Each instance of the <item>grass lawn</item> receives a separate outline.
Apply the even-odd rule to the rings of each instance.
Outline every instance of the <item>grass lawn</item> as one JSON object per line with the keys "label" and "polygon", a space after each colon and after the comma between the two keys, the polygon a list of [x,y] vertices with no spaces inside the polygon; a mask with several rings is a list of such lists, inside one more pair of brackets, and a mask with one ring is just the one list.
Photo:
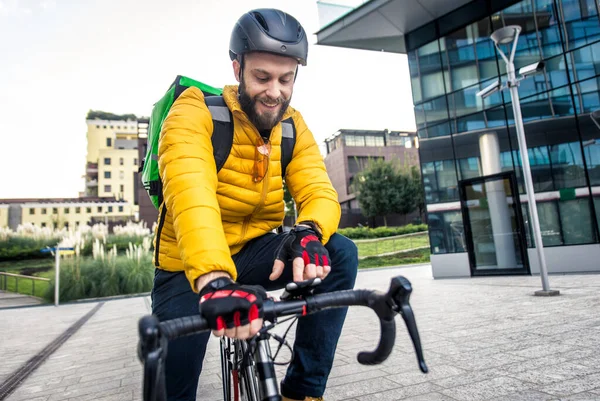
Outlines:
{"label": "grass lawn", "polygon": [[[52,278],[54,275],[54,258],[47,258],[43,259],[36,259],[13,261],[8,261],[0,262],[0,272],[3,272],[41,277],[46,278]],[[13,277],[8,277],[2,276],[0,279],[0,289],[4,290],[6,283],[6,290],[10,292],[16,292],[27,295],[34,295],[38,297],[42,297],[48,286],[48,282],[35,281],[35,293],[33,293],[34,285],[31,279],[18,278],[18,292],[17,289],[17,278]]]}
{"label": "grass lawn", "polygon": [[380,257],[370,257],[365,259],[359,260],[359,269],[364,269],[389,266],[395,266],[409,264],[426,263],[430,262],[430,249],[423,249],[400,254]]}
{"label": "grass lawn", "polygon": [[427,233],[407,237],[394,239],[387,239],[383,238],[378,241],[365,243],[357,242],[359,257],[379,255],[385,253],[415,248],[429,245],[429,237]]}
{"label": "grass lawn", "polygon": [[[3,276],[0,280],[0,289],[4,290],[5,286],[5,279],[6,281],[6,290],[10,292],[16,292],[27,295],[33,295],[42,298],[49,285],[49,282],[38,281],[32,282],[35,280],[20,278],[18,278],[18,290],[17,287],[17,277],[11,277]],[[51,278],[54,274],[54,270],[34,274],[38,277]],[[35,285],[35,293],[33,291]]]}

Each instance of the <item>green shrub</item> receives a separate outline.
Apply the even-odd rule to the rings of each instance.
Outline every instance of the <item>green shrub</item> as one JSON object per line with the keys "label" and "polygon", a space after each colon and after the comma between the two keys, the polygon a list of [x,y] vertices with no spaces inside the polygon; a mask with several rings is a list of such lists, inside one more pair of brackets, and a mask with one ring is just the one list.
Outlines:
{"label": "green shrub", "polygon": [[[137,236],[110,235],[106,237],[105,249],[112,249],[115,245],[119,254],[124,254],[129,247],[130,243],[134,245],[142,245],[145,237]],[[96,240],[92,238],[86,238],[85,245],[82,250],[82,256],[92,256],[93,245],[92,247],[92,243]]]}
{"label": "green shrub", "polygon": [[53,247],[59,242],[60,238],[35,239],[35,238],[16,236],[10,236],[0,241],[0,261],[32,259],[52,258],[51,254],[47,253],[42,253],[41,249],[48,246]]}
{"label": "green shrub", "polygon": [[363,227],[347,228],[339,229],[337,232],[351,239],[366,239],[381,238],[427,231],[427,224],[422,224],[416,225],[410,224],[399,227],[379,227],[375,228]]}
{"label": "green shrub", "polygon": [[[115,256],[110,254],[102,258],[95,258],[86,257],[65,259],[61,264],[59,297],[61,303],[79,299],[104,297],[149,292],[152,287],[154,275],[154,267],[150,253],[142,253],[138,259],[124,256]],[[54,298],[55,282],[53,278],[44,296],[47,301],[52,302]]]}

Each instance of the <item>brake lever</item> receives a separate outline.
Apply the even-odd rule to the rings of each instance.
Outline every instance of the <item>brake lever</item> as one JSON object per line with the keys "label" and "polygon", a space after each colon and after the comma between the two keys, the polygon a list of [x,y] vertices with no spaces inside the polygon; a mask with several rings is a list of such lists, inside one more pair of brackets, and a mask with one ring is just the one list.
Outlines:
{"label": "brake lever", "polygon": [[428,369],[424,360],[422,348],[414,314],[409,299],[412,292],[412,286],[408,279],[402,276],[397,276],[392,279],[388,293],[388,295],[394,305],[393,309],[401,315],[405,323],[414,347],[416,354],[420,370],[424,373],[428,373]]}
{"label": "brake lever", "polygon": [[138,347],[138,357],[144,366],[143,389],[143,396],[144,401],[166,401],[166,390],[164,374],[164,365],[167,349],[167,342],[160,334],[160,324],[157,318],[151,314],[140,319],[138,328],[140,341]]}

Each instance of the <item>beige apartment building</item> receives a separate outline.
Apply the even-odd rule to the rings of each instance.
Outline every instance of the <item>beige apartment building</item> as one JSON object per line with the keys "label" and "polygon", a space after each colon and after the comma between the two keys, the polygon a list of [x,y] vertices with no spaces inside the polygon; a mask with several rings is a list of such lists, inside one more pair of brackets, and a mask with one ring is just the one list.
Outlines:
{"label": "beige apartment building", "polygon": [[31,223],[37,226],[42,227],[75,229],[80,226],[101,223],[109,224],[132,220],[135,213],[133,206],[127,202],[112,198],[58,198],[36,199],[0,199],[0,227],[9,227],[14,230],[21,224]]}
{"label": "beige apartment building", "polygon": [[127,202],[135,220],[139,219],[139,208],[137,200],[138,178],[138,121],[130,119],[125,121],[117,120],[87,119],[87,128],[86,184],[85,195],[90,197],[107,198],[112,198]]}

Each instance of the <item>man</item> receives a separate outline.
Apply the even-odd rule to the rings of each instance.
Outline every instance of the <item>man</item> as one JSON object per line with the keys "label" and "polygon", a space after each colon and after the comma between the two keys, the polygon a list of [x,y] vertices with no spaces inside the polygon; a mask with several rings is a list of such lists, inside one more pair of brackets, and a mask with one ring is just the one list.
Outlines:
{"label": "man", "polygon": [[[232,33],[229,51],[238,85],[224,87],[223,97],[233,117],[234,135],[231,153],[217,175],[211,140],[213,123],[201,91],[190,87],[174,103],[163,125],[158,153],[164,200],[155,243],[156,275],[152,294],[153,312],[161,320],[197,314],[200,300],[200,312],[210,323],[215,335],[244,339],[256,334],[262,325],[262,304],[265,292],[249,285],[260,285],[268,290],[281,288],[288,282],[320,277],[324,281],[314,292],[327,292],[353,288],[358,264],[356,247],[351,241],[335,232],[340,219],[340,206],[327,174],[318,146],[299,112],[289,106],[299,64],[306,65],[308,45],[305,31],[295,18],[279,10],[261,9],[248,12],[239,19]],[[322,399],[346,312],[344,308],[299,318],[293,360],[281,385],[283,400],[314,400]],[[209,333],[175,340],[169,345],[166,369],[168,400],[196,400],[196,391]],[[284,179],[299,209],[297,224],[289,233],[278,234],[272,231],[282,223],[284,215],[282,183]],[[296,130],[296,141],[291,159],[283,178],[281,161],[282,121],[291,117]]]}

